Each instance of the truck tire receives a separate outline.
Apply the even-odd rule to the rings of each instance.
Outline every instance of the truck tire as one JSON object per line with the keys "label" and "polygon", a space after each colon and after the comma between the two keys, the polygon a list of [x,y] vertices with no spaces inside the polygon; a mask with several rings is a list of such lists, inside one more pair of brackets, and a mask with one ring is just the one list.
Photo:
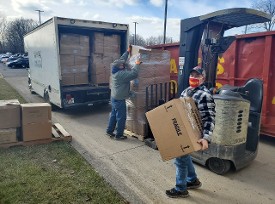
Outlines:
{"label": "truck tire", "polygon": [[50,104],[50,100],[49,95],[47,90],[44,90],[44,94],[43,97],[45,102]]}
{"label": "truck tire", "polygon": [[209,159],[207,163],[208,168],[213,172],[217,174],[222,175],[228,172],[231,168],[231,162],[228,160],[221,159],[219,158],[213,157]]}
{"label": "truck tire", "polygon": [[47,90],[45,88],[44,92],[44,96],[43,97],[45,102],[50,104],[51,106],[52,111],[55,111],[61,109],[59,107],[55,105],[50,102],[50,98]]}
{"label": "truck tire", "polygon": [[28,78],[28,86],[31,93],[31,94],[35,94],[35,93],[32,88],[31,80],[32,79]]}

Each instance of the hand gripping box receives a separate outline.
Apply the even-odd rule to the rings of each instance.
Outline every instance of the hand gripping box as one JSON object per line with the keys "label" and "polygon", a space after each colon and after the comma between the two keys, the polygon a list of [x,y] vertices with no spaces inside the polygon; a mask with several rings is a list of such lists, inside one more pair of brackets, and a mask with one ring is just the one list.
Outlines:
{"label": "hand gripping box", "polygon": [[197,108],[192,98],[186,97],[187,98],[174,99],[146,113],[147,118],[154,137],[163,161],[165,161],[188,154],[194,151],[197,151],[201,149],[201,145],[196,142],[201,138],[201,131],[202,129],[201,122]]}

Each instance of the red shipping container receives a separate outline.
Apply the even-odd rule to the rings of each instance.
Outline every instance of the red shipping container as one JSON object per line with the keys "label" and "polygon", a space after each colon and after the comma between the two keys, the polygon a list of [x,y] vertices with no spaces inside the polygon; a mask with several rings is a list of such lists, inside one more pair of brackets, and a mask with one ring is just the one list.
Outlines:
{"label": "red shipping container", "polygon": [[[224,54],[220,56],[218,60],[216,85],[218,88],[226,84],[234,86],[242,86],[249,78],[258,78],[263,80],[264,97],[263,100],[261,124],[261,134],[275,137],[275,89],[271,87],[275,87],[275,31],[265,32],[242,35],[236,36],[237,38],[230,46]],[[150,46],[150,48],[167,50],[171,52],[170,71],[170,76],[171,82],[177,85],[177,73],[179,54],[179,43],[172,43],[170,44]],[[200,63],[202,59],[198,58],[198,63]]]}

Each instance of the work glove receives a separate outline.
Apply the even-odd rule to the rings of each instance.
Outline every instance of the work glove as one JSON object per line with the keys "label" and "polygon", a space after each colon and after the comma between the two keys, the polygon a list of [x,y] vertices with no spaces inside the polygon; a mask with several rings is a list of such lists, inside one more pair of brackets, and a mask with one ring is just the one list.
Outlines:
{"label": "work glove", "polygon": [[140,54],[138,58],[135,63],[135,64],[140,65],[142,63]]}

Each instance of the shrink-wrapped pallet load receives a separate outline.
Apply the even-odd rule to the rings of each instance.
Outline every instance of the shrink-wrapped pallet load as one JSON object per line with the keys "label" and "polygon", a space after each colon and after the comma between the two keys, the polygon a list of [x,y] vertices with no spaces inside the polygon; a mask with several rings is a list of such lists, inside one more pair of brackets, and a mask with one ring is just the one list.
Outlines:
{"label": "shrink-wrapped pallet load", "polygon": [[[138,78],[132,81],[131,82],[131,97],[127,101],[127,112],[126,129],[138,135],[145,136],[147,135],[146,120],[145,116],[146,108],[146,87],[154,84],[158,84],[158,85],[162,84],[164,89],[164,84],[168,84],[170,80],[170,52],[166,51],[158,50],[151,50],[147,49],[137,46],[133,46],[132,51],[132,56],[129,62],[131,66],[133,66],[138,56],[140,55],[142,63],[140,67]],[[148,99],[150,102],[154,100],[155,97],[151,97],[150,94]],[[165,93],[168,94],[168,92]]]}

